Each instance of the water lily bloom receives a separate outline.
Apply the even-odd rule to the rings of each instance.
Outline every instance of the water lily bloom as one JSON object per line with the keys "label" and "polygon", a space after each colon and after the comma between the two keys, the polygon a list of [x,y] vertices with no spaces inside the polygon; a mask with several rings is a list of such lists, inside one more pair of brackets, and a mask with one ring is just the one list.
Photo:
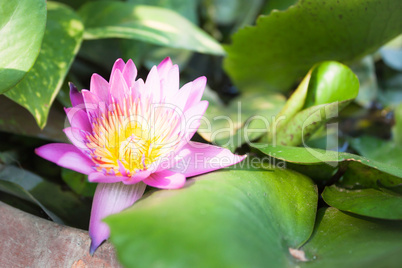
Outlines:
{"label": "water lily bloom", "polygon": [[89,229],[89,233],[92,241],[90,251],[91,255],[101,243],[109,237],[110,229],[101,220],[111,214],[119,212],[133,204],[143,195],[146,185],[163,189],[178,189],[184,185],[186,178],[232,165],[244,159],[244,156],[233,155],[229,150],[211,145],[190,141],[200,124],[201,119],[209,103],[201,100],[206,83],[206,77],[201,77],[179,88],[179,70],[177,65],[173,65],[170,59],[166,58],[159,65],[152,68],[145,82],[141,79],[137,79],[137,68],[131,60],[126,63],[121,59],[116,60],[109,81],[96,74],[91,77],[90,90],[79,91],[70,83],[70,96],[73,107],[65,109],[70,126],[63,130],[72,144],[56,143],[48,144],[36,149],[38,155],[61,166],[87,175],[90,182],[98,183],[93,201]]}

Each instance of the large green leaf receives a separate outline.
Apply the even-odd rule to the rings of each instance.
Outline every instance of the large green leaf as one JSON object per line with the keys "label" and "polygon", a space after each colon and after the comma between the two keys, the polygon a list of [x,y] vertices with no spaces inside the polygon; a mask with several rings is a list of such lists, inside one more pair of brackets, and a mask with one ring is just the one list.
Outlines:
{"label": "large green leaf", "polygon": [[358,95],[359,87],[359,82],[355,74],[346,66],[337,62],[328,61],[313,66],[276,118],[275,122],[271,127],[268,140],[272,143],[277,143],[283,145],[296,146],[301,144],[311,137],[315,132],[326,124],[330,120],[337,117],[339,112],[353,100]]}
{"label": "large green leaf", "polygon": [[385,219],[398,220],[402,220],[402,195],[386,190],[367,189],[351,190],[346,189],[334,185],[326,187],[322,195],[323,198],[326,203],[341,210],[355,213],[360,215]]}
{"label": "large green leaf", "polygon": [[357,155],[349,153],[333,151],[328,151],[320,149],[307,147],[301,147],[281,146],[277,145],[275,146],[259,143],[255,143],[250,145],[263,153],[272,157],[289,162],[308,165],[323,164],[335,165],[339,162],[350,162],[350,165],[355,164],[358,166],[367,166],[371,168],[397,177],[402,184],[402,169],[383,163]]}
{"label": "large green leaf", "polygon": [[102,1],[85,4],[78,12],[82,16],[85,26],[85,31],[84,38],[89,39],[112,38],[119,38],[134,39],[151,43],[163,46],[186,49],[203,53],[207,53],[219,55],[223,55],[224,52],[220,44],[194,24],[174,11],[168,9],[148,6],[139,6],[130,3]]}
{"label": "large green leaf", "polygon": [[259,170],[244,170],[218,171],[189,180],[184,188],[177,190],[153,192],[134,205],[131,209],[109,217],[105,220],[111,228],[111,241],[115,246],[122,264],[128,267],[265,267],[268,263],[273,267],[286,267],[293,261],[288,248],[298,248],[310,237],[314,222],[317,203],[317,191],[310,179],[298,173],[283,169]]}
{"label": "large green leaf", "polygon": [[50,107],[62,84],[76,53],[77,53],[82,39],[83,26],[77,14],[71,9],[65,5],[53,2],[48,2],[48,18],[47,25],[43,42],[39,56],[34,66],[23,80],[14,88],[5,94],[6,96],[26,108],[35,118],[40,128],[45,127]]}
{"label": "large green leaf", "polygon": [[283,96],[279,94],[272,94],[270,95],[258,93],[253,93],[249,94],[245,93],[231,101],[228,105],[224,105],[215,93],[210,90],[206,90],[202,99],[209,101],[209,106],[205,113],[198,132],[204,139],[220,146],[228,148],[233,151],[244,143],[248,143],[264,135],[268,130],[273,118],[280,110],[286,101]]}
{"label": "large green leaf", "polygon": [[34,65],[35,61],[38,56],[45,30],[46,20],[46,0],[14,0],[12,1],[1,1],[0,4],[0,82],[0,93],[3,93],[18,83]]}
{"label": "large green leaf", "polygon": [[305,74],[315,63],[326,60],[334,60],[344,62],[348,62],[375,51],[383,44],[402,32],[402,2],[398,0],[350,0],[346,1],[332,0],[325,1],[300,1],[285,11],[273,11],[269,16],[261,16],[257,21],[257,26],[243,28],[232,37],[233,43],[225,48],[228,55],[224,63],[224,67],[237,85],[244,90],[288,90],[297,78]]}
{"label": "large green leaf", "polygon": [[311,239],[302,248],[309,262],[301,263],[300,267],[324,267],[328,268],[351,267],[363,267],[367,268],[388,267],[399,267],[402,261],[402,242],[402,226],[400,221],[394,221],[376,220],[363,217],[353,217],[334,208],[321,209],[318,213],[316,227]]}

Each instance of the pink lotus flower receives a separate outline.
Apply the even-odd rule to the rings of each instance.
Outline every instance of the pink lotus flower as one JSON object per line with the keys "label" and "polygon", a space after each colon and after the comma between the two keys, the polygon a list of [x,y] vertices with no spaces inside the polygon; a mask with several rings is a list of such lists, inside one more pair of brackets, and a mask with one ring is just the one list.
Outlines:
{"label": "pink lotus flower", "polygon": [[90,89],[78,92],[74,85],[70,84],[70,96],[73,107],[65,109],[71,126],[63,129],[72,144],[57,143],[45,145],[35,150],[38,155],[61,166],[88,175],[88,181],[98,183],[93,201],[89,231],[92,241],[90,251],[91,255],[101,243],[109,237],[110,231],[107,225],[100,220],[113,213],[117,213],[130,206],[143,195],[146,185],[163,189],[178,189],[184,185],[186,178],[232,165],[244,159],[244,156],[238,156],[225,149],[211,145],[189,141],[200,125],[200,121],[209,103],[201,100],[206,83],[206,77],[201,77],[179,88],[179,71],[177,65],[172,65],[171,59],[167,58],[158,65],[152,68],[145,82],[141,79],[136,80],[137,70],[131,59],[125,64],[121,58],[114,63],[109,83],[96,73],[91,77]]}

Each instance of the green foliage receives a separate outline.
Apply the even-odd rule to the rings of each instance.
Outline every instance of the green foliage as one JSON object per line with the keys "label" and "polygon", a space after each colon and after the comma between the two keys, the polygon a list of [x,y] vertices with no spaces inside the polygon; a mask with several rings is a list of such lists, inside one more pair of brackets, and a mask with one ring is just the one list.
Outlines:
{"label": "green foliage", "polygon": [[402,220],[402,195],[384,189],[380,190],[372,189],[366,189],[350,190],[333,186],[326,187],[322,195],[325,202],[331,206],[341,210],[355,213],[360,215],[378,218],[394,220]]}
{"label": "green foliage", "polygon": [[0,71],[0,93],[3,93],[17,84],[24,77],[34,64],[39,53],[45,30],[46,18],[46,5],[45,0],[20,0],[16,1],[1,1],[0,6]]}
{"label": "green foliage", "polygon": [[90,76],[96,72],[108,80],[114,60],[133,58],[138,70],[138,77],[145,79],[149,69],[168,56],[180,67],[181,85],[205,74],[209,82],[202,98],[210,103],[193,140],[211,143],[248,156],[244,161],[224,170],[190,178],[181,190],[158,190],[151,188],[132,208],[104,219],[111,229],[111,241],[123,266],[129,267],[396,267],[401,263],[402,177],[402,75],[400,64],[402,21],[402,5],[400,0],[350,0],[346,1],[278,0],[181,0],[73,1],[14,0],[0,2],[0,93],[4,93],[0,100],[0,201],[61,224],[87,229],[90,212],[90,202],[97,184],[87,182],[87,176],[62,168],[35,156],[34,149],[52,140],[68,142],[63,130],[67,125],[63,107],[70,107],[68,80],[81,89],[90,88]]}
{"label": "green foliage", "polygon": [[48,11],[47,26],[39,56],[33,67],[19,84],[5,94],[9,98],[26,108],[35,118],[40,128],[44,128],[46,124],[49,110],[62,84],[76,53],[77,53],[82,39],[83,26],[77,14],[72,10],[66,6],[53,2],[48,2],[47,7]]}
{"label": "green foliage", "polygon": [[[224,63],[225,68],[232,78],[242,91],[265,91],[269,90],[282,91],[287,91],[297,79],[306,73],[311,66],[320,61],[331,60],[346,62],[350,62],[376,50],[382,45],[402,32],[402,3],[398,0],[352,0],[346,1],[329,0],[325,1],[300,1],[285,11],[279,12],[273,12],[268,16],[261,16],[257,21],[257,25],[243,28],[233,35],[233,43],[225,48],[228,55]],[[387,20],[387,24],[382,23]]]}
{"label": "green foliage", "polygon": [[121,38],[134,39],[160,45],[176,48],[182,48],[204,53],[208,53],[218,55],[223,55],[224,51],[218,43],[195,25],[175,12],[167,9],[147,6],[138,6],[128,3],[102,1],[88,3],[80,9],[79,14],[83,19],[85,26],[84,39],[114,38]]}
{"label": "green foliage", "polygon": [[172,191],[157,191],[150,194],[131,209],[105,219],[111,228],[111,240],[116,246],[121,262],[128,267],[134,266],[138,267],[158,265],[162,267],[241,267],[248,266],[263,267],[268,263],[280,267],[287,266],[294,262],[289,254],[289,247],[296,248],[302,245],[312,233],[317,203],[317,191],[311,180],[304,176],[295,172],[279,169],[267,170],[249,169],[217,172],[201,176],[188,181],[183,189]]}
{"label": "green foliage", "polygon": [[341,212],[334,208],[322,209],[318,212],[315,231],[308,243],[301,248],[306,253],[307,259],[312,260],[305,263],[300,267],[324,267],[333,268],[342,266],[349,267],[395,267],[399,266],[401,259],[400,253],[402,249],[401,241],[402,237],[402,230],[400,221],[391,221],[377,220],[361,217],[355,217],[345,213]]}

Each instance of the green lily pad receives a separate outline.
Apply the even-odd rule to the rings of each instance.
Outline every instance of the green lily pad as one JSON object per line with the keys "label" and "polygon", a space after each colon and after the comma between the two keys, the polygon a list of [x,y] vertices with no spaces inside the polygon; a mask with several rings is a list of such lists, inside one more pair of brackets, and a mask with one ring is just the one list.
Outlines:
{"label": "green lily pad", "polygon": [[139,267],[265,267],[267,263],[276,267],[287,266],[294,261],[289,252],[289,247],[296,248],[303,244],[310,236],[313,226],[317,203],[317,190],[310,179],[298,173],[283,169],[263,170],[235,170],[214,172],[188,180],[184,188],[176,190],[152,192],[129,209],[118,214],[110,216],[105,220],[111,229],[111,241],[116,247],[118,256],[123,265],[131,266],[134,262]]}
{"label": "green lily pad", "polygon": [[351,145],[357,152],[363,156],[374,160],[392,165],[402,169],[402,146],[397,144],[392,141],[388,141],[373,137],[369,136],[362,136],[357,138],[349,139]]}
{"label": "green lily pad", "polygon": [[302,76],[316,63],[327,60],[349,62],[375,51],[382,45],[402,32],[402,2],[398,0],[351,0],[347,1],[331,0],[324,1],[301,1],[284,11],[273,11],[267,16],[260,16],[255,26],[243,28],[232,36],[233,43],[225,47],[227,54],[224,63],[224,67],[235,83],[242,91],[265,91],[269,90],[282,91],[289,90],[293,83]]}
{"label": "green lily pad", "polygon": [[349,267],[399,267],[402,260],[401,251],[402,253],[402,226],[400,221],[393,221],[379,220],[362,217],[356,217],[346,213],[341,212],[335,208],[319,209],[315,231],[311,238],[301,249],[306,254],[307,262],[300,263],[300,267],[324,267],[328,268]]}
{"label": "green lily pad", "polygon": [[99,1],[86,4],[78,11],[83,19],[85,27],[84,39],[90,39],[113,38],[122,38],[139,40],[163,46],[186,49],[203,53],[207,53],[217,55],[224,55],[224,51],[220,44],[194,24],[174,11],[163,8],[147,6],[139,6],[131,3],[104,1]]}
{"label": "green lily pad", "polygon": [[72,62],[79,48],[82,38],[83,26],[79,17],[72,9],[62,4],[54,2],[47,2],[48,16],[47,25],[40,53],[38,58],[34,66],[23,80],[15,87],[6,93],[5,95],[25,108],[33,115],[39,127],[43,129],[46,124],[49,110],[62,84]]}
{"label": "green lily pad", "polygon": [[268,0],[263,9],[263,14],[268,14],[274,10],[285,10],[287,9],[298,2],[298,0],[270,0],[269,2]]}
{"label": "green lily pad", "polygon": [[272,126],[268,135],[268,141],[271,143],[292,146],[297,146],[307,141],[314,133],[325,125],[330,120],[337,117],[340,111],[345,107],[358,95],[359,87],[359,82],[355,74],[346,66],[337,62],[322,62],[313,66],[295,91],[291,96],[281,111],[276,118],[275,122]]}
{"label": "green lily pad", "polygon": [[233,151],[245,143],[249,143],[262,136],[267,132],[274,117],[280,110],[286,101],[283,96],[279,94],[272,94],[270,95],[258,93],[253,93],[249,94],[245,93],[234,99],[227,105],[223,104],[215,93],[207,89],[202,99],[209,101],[209,105],[204,115],[204,120],[202,120],[198,132],[203,138],[217,145],[228,148]]}
{"label": "green lily pad", "polygon": [[39,54],[40,49],[45,30],[46,20],[46,1],[42,0],[14,0],[12,1],[1,1],[0,4],[0,69],[0,93],[3,93],[17,84],[27,73],[32,67]]}
{"label": "green lily pad", "polygon": [[384,219],[397,220],[402,220],[402,195],[400,195],[391,191],[383,189],[384,190],[369,189],[349,190],[334,185],[326,187],[322,195],[325,202],[331,206],[341,210],[361,215],[366,216]]}
{"label": "green lily pad", "polygon": [[251,146],[265,154],[275,158],[289,162],[307,165],[318,164],[327,164],[335,166],[339,163],[346,162],[350,162],[349,166],[355,163],[358,167],[362,166],[366,166],[392,175],[402,183],[402,169],[383,163],[357,155],[349,153],[333,151],[328,151],[320,149],[307,147],[275,146],[259,143],[255,143]]}

